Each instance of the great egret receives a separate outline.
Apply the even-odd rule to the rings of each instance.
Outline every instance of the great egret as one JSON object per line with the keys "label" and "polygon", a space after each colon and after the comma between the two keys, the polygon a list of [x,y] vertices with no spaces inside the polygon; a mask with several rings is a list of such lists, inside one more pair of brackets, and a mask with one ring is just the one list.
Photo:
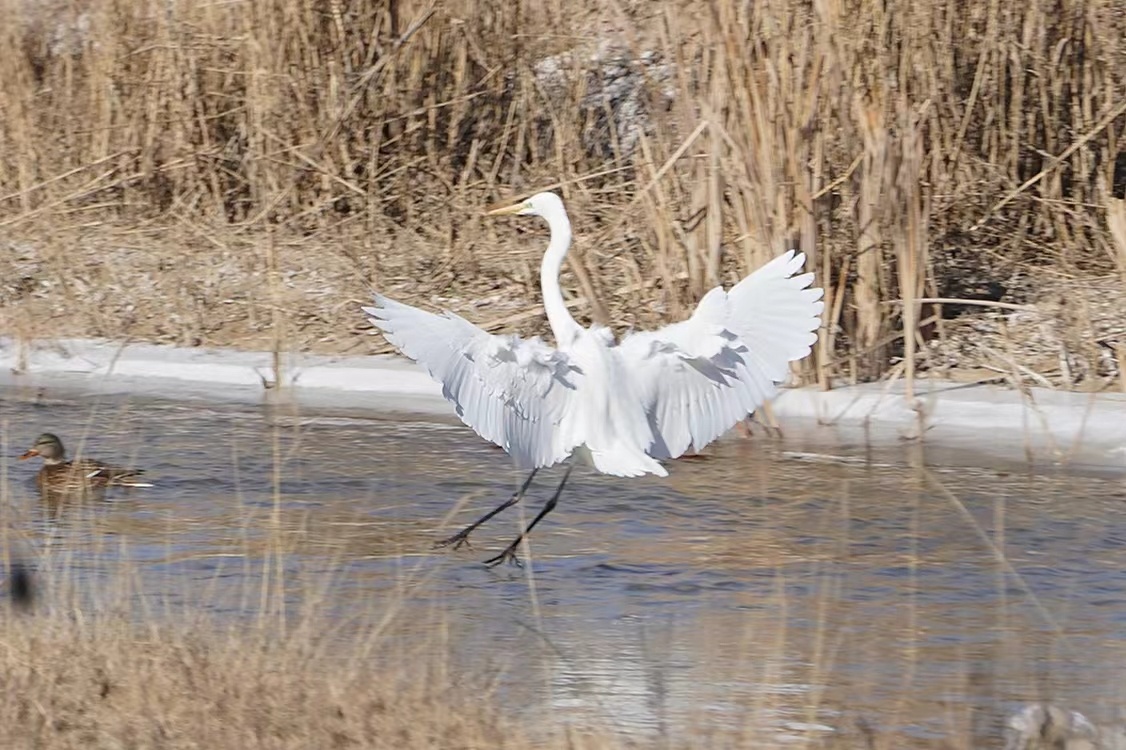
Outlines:
{"label": "great egret", "polygon": [[[804,255],[790,251],[765,264],[726,292],[718,286],[705,295],[690,318],[655,331],[630,333],[618,342],[607,327],[581,327],[567,311],[558,276],[573,236],[564,204],[556,194],[545,191],[514,205],[488,212],[492,215],[515,214],[543,217],[550,228],[550,241],[542,261],[540,276],[545,312],[556,342],[554,350],[540,339],[491,334],[452,312],[430,313],[375,294],[375,306],[362,308],[391,344],[427,368],[464,423],[508,452],[519,467],[533,470],[520,489],[502,505],[439,545],[461,546],[475,528],[523,497],[537,471],[581,452],[601,473],[627,477],[649,474],[668,476],[660,462],[704,447],[771,398],[788,374],[790,362],[806,357],[815,341],[823,305],[821,288],[809,288],[814,274],[794,275],[804,266]],[[484,562],[491,567],[505,560],[519,564],[516,551],[521,541],[555,506],[570,473],[570,466],[553,496],[522,533],[500,554]]]}

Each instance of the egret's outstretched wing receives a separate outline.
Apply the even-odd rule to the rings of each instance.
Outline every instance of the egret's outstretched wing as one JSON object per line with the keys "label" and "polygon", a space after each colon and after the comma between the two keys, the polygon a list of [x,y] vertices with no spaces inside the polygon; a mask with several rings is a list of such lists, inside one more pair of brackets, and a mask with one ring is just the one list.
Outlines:
{"label": "egret's outstretched wing", "polygon": [[649,454],[657,458],[676,458],[692,447],[698,451],[776,394],[776,385],[787,379],[789,362],[806,357],[815,341],[823,306],[821,289],[809,288],[814,274],[793,275],[800,270],[806,257],[789,251],[760,268],[726,292],[719,286],[705,295],[690,319],[652,332],[635,333],[624,338],[620,347],[645,403],[655,440]]}
{"label": "egret's outstretched wing", "polygon": [[443,385],[443,396],[455,405],[459,418],[484,438],[505,449],[522,468],[549,466],[567,457],[575,445],[566,445],[556,428],[571,401],[582,372],[563,354],[537,339],[523,340],[513,335],[492,335],[450,311],[435,315],[375,294],[375,306],[363,308],[372,321],[399,350],[425,367],[433,378]]}

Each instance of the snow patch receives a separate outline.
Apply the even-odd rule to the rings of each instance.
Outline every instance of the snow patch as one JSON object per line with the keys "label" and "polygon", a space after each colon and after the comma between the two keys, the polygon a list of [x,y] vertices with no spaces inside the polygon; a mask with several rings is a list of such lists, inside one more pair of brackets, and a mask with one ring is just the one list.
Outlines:
{"label": "snow patch", "polygon": [[[76,339],[28,344],[0,337],[0,384],[8,386],[73,388],[89,392],[118,392],[225,401],[256,401],[273,392],[315,406],[453,417],[453,408],[443,399],[441,387],[419,366],[401,357],[386,355],[341,357],[291,354],[281,355],[276,373],[272,353],[189,348]],[[1106,467],[1123,466],[1126,449],[1126,394],[1067,392],[1032,388],[1023,393],[999,386],[918,379],[909,400],[902,382],[843,386],[826,392],[811,388],[784,389],[770,406],[784,429],[832,433],[839,439],[876,441],[914,441],[1019,458],[1029,456],[1061,462],[1077,461]]]}

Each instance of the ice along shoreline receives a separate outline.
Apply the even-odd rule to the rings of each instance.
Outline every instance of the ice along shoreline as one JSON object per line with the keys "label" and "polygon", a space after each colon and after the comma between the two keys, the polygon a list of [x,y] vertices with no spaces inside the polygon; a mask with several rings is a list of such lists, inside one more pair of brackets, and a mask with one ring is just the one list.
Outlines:
{"label": "ice along shoreline", "polygon": [[[0,387],[56,390],[74,393],[135,394],[157,397],[257,403],[267,395],[314,407],[454,419],[451,406],[442,398],[441,387],[413,362],[393,355],[339,356],[285,354],[278,358],[278,373],[271,352],[186,348],[140,343],[126,345],[102,340],[70,339],[28,343],[0,337]],[[917,379],[913,401],[907,401],[902,383],[870,383],[824,391],[812,387],[784,389],[771,405],[784,430],[792,427],[805,434],[831,432],[834,440],[885,442],[918,438],[921,432],[927,445],[942,445],[1015,459],[1027,456],[1043,461],[1126,468],[1126,394],[1065,392],[1035,387],[1026,393],[995,385],[967,384]]]}

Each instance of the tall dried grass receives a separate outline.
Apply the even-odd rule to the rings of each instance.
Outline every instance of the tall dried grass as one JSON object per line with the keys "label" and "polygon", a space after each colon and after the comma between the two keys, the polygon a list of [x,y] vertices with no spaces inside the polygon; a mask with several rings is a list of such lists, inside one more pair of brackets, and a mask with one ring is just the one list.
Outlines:
{"label": "tall dried grass", "polygon": [[[707,286],[736,277],[788,245],[807,251],[827,292],[828,314],[820,345],[805,374],[827,385],[831,376],[870,377],[885,373],[899,356],[909,377],[928,351],[917,343],[944,332],[936,298],[1020,298],[1019,278],[1032,266],[1063,277],[1122,269],[1120,201],[1126,192],[1126,14],[1115,0],[983,3],[823,0],[603,2],[364,0],[324,4],[301,0],[210,3],[0,0],[6,22],[0,30],[0,224],[15,238],[72,231],[86,238],[110,222],[145,226],[164,248],[127,256],[126,266],[144,266],[152,256],[229,258],[234,246],[260,238],[268,226],[294,251],[278,268],[295,276],[336,265],[340,299],[360,298],[370,283],[451,297],[519,297],[534,291],[530,259],[513,259],[498,231],[475,218],[480,205],[537,188],[560,185],[579,227],[580,245],[568,281],[579,311],[645,325],[684,312]],[[305,347],[353,325],[354,309],[320,300],[301,309],[312,332],[296,344]],[[32,297],[40,274],[63,277],[77,255],[106,251],[66,240],[28,284],[6,289],[6,308]],[[103,307],[99,332],[157,336]],[[69,294],[72,312],[86,297],[62,277],[44,296]],[[609,90],[632,74],[642,82],[624,106]],[[94,281],[140,294],[127,269]],[[535,316],[521,309],[488,322],[500,328]],[[180,340],[222,340],[174,322]],[[244,266],[228,284],[242,277],[254,298],[254,269]],[[200,291],[204,309],[226,298]],[[157,301],[136,316],[162,315]],[[160,285],[164,267],[143,277]]]}
{"label": "tall dried grass", "polygon": [[9,624],[5,629],[6,647],[0,737],[6,747],[142,747],[339,748],[528,747],[533,745],[520,731],[438,675],[373,660],[351,660],[321,653],[313,640],[255,638],[235,628],[210,627],[204,632],[152,623],[140,627],[120,618],[87,612],[79,622],[57,617]]}

